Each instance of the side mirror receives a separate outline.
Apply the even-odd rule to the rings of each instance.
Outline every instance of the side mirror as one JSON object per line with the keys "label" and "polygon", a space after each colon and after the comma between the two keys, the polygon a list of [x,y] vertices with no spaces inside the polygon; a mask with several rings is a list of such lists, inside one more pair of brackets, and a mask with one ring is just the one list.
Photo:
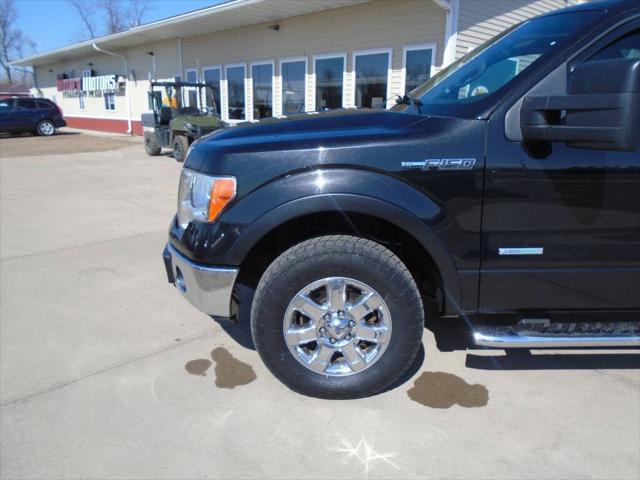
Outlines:
{"label": "side mirror", "polygon": [[608,150],[634,151],[640,143],[640,59],[613,59],[587,62],[580,65],[573,71],[567,88],[568,94],[557,96],[532,96],[524,98],[521,108],[520,123],[523,139],[527,141],[564,141],[569,147]]}

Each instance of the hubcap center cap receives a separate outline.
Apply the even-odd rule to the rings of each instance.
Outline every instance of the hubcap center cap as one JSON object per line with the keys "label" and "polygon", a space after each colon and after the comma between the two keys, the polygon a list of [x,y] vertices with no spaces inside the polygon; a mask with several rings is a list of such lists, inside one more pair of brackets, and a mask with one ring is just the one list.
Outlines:
{"label": "hubcap center cap", "polygon": [[351,317],[344,312],[338,311],[327,313],[324,319],[324,325],[327,335],[336,339],[341,339],[350,333],[351,329],[350,323]]}

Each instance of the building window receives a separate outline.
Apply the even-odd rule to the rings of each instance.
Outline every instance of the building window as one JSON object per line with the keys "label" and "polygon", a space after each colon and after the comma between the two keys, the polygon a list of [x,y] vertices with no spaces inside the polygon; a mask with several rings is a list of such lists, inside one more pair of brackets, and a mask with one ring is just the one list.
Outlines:
{"label": "building window", "polygon": [[115,110],[115,97],[114,93],[105,93],[103,94],[104,98],[105,110]]}
{"label": "building window", "polygon": [[273,73],[274,67],[273,63],[266,63],[262,64],[252,64],[251,67],[253,106],[253,119],[259,119],[273,116]]}
{"label": "building window", "polygon": [[245,65],[241,65],[237,66],[226,67],[227,91],[227,103],[228,107],[227,112],[227,118],[231,120],[246,120],[245,103]]}
{"label": "building window", "polygon": [[197,70],[193,69],[189,70],[186,70],[186,81],[190,83],[196,83],[197,81]]}
{"label": "building window", "polygon": [[282,114],[287,115],[305,112],[306,83],[307,63],[305,58],[301,60],[284,60],[280,63],[282,83]]}
{"label": "building window", "polygon": [[315,59],[315,107],[316,111],[339,108],[343,106],[343,97],[345,58],[344,55],[339,57],[323,57]]}
{"label": "building window", "polygon": [[428,80],[431,76],[435,58],[435,45],[423,45],[421,46],[405,47],[404,52],[403,69],[405,81],[405,92],[409,92]]}
{"label": "building window", "polygon": [[154,112],[159,111],[162,105],[162,92],[154,90],[154,91],[148,93],[148,109]]}
{"label": "building window", "polygon": [[79,108],[80,110],[84,110],[85,108],[85,101],[84,96],[81,92],[78,97],[79,101]]}
{"label": "building window", "polygon": [[[196,87],[184,87],[183,92],[184,106],[189,107],[198,108],[198,92]],[[197,69],[190,69],[185,71],[186,75],[185,76],[186,82],[191,83],[197,83]]]}
{"label": "building window", "polygon": [[357,107],[374,108],[385,108],[388,97],[388,92],[391,51],[379,51],[377,52],[359,52],[354,53],[355,90],[354,105]]}
{"label": "building window", "polygon": [[203,71],[204,77],[204,81],[207,85],[205,92],[206,106],[211,109],[217,114],[221,114],[221,92],[220,88],[221,78],[221,69],[217,66],[212,68],[205,68]]}

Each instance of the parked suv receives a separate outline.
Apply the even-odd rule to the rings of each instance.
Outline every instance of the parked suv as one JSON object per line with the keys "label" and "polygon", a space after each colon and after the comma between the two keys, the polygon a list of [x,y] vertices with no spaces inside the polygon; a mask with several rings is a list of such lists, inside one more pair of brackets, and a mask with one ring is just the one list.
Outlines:
{"label": "parked suv", "polygon": [[426,311],[446,325],[457,317],[469,325],[475,345],[503,348],[640,345],[640,6],[635,0],[584,4],[525,21],[470,53],[404,97],[389,111],[355,109],[269,120],[222,130],[192,145],[180,178],[177,215],[171,225],[164,259],[169,281],[196,307],[209,315],[234,318],[237,306],[237,284],[256,286],[251,310],[251,329],[256,349],[271,372],[293,390],[317,397],[350,398],[370,395],[388,388],[410,367],[420,347]]}
{"label": "parked suv", "polygon": [[0,100],[0,132],[32,132],[42,136],[50,136],[56,133],[57,128],[67,126],[61,110],[53,101],[42,98],[5,98]]}

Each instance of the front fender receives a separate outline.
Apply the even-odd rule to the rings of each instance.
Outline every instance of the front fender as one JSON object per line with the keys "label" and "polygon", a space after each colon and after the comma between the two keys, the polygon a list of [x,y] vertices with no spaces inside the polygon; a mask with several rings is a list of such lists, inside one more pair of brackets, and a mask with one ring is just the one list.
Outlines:
{"label": "front fender", "polygon": [[198,263],[211,265],[240,266],[254,246],[271,231],[286,222],[314,213],[339,212],[364,214],[380,218],[410,234],[431,256],[441,274],[445,289],[447,314],[454,314],[473,307],[475,291],[477,287],[477,269],[466,269],[463,257],[453,255],[452,252],[469,250],[464,241],[457,240],[460,245],[447,244],[444,238],[464,239],[464,231],[438,203],[426,193],[392,176],[366,170],[337,168],[304,171],[279,178],[250,192],[237,201],[214,223],[191,222],[185,231],[180,231],[174,218],[169,233],[171,244],[185,256]]}
{"label": "front fender", "polygon": [[322,170],[318,169],[284,177],[260,188],[246,196],[224,215],[222,221],[235,225],[244,225],[242,232],[230,246],[227,257],[236,265],[240,264],[256,243],[280,224],[309,214],[327,212],[346,212],[364,214],[380,218],[407,232],[429,252],[441,273],[447,297],[447,305],[461,306],[461,288],[455,264],[446,246],[436,232],[445,228],[450,228],[452,223],[443,209],[425,193],[391,176],[365,170],[335,169]]}

